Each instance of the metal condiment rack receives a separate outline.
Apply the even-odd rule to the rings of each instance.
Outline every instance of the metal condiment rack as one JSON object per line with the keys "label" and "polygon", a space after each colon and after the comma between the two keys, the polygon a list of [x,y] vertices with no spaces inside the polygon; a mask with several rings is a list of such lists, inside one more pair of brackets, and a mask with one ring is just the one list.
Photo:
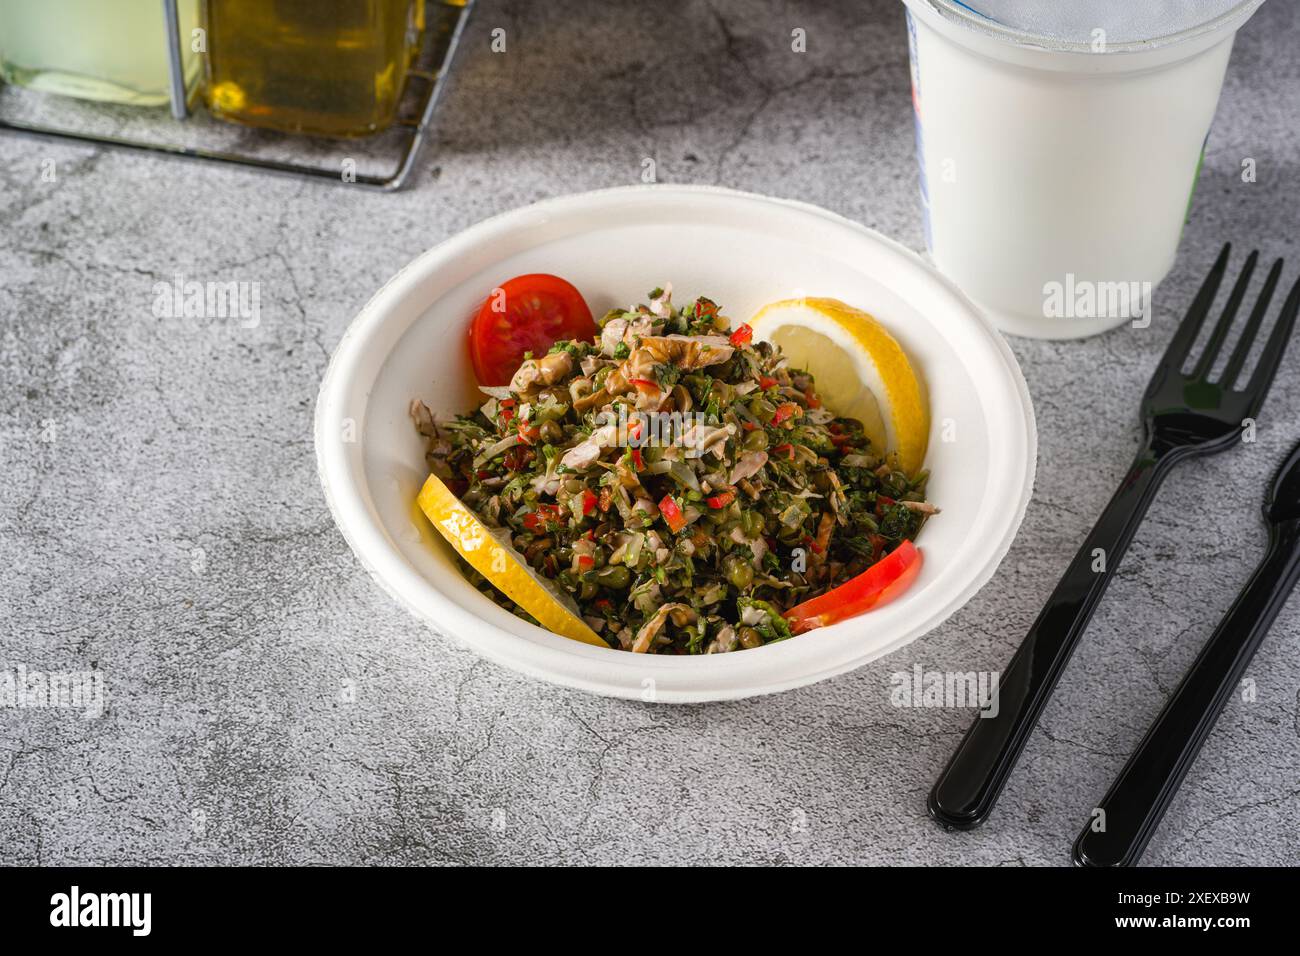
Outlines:
{"label": "metal condiment rack", "polygon": [[[5,116],[0,106],[0,129],[38,137],[226,164],[265,171],[340,182],[383,191],[395,191],[407,184],[431,126],[431,121],[474,1],[425,0],[426,25],[422,47],[408,73],[408,81],[399,108],[399,115],[390,130],[397,130],[401,140],[395,168],[388,174],[356,172],[347,177],[335,166],[272,158],[247,150],[226,150],[89,132]],[[166,22],[173,41],[169,50],[171,118],[183,123],[194,118],[184,74],[179,19],[175,0],[162,0]],[[281,146],[305,140],[328,145],[336,152],[355,153],[370,140],[332,140],[241,127],[237,133],[242,145]],[[137,112],[141,107],[102,107]],[[26,92],[31,96],[47,96],[51,94]]]}

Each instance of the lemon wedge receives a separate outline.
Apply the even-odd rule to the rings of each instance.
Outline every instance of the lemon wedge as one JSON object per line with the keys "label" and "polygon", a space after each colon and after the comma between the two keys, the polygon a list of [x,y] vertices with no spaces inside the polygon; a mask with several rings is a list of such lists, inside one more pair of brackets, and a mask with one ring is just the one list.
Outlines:
{"label": "lemon wedge", "polygon": [[805,368],[814,375],[818,396],[836,416],[858,419],[876,451],[896,455],[899,469],[912,476],[921,468],[928,444],[930,417],[923,385],[899,343],[871,314],[831,298],[801,298],[775,302],[762,307],[750,321],[756,337],[780,346],[793,368]]}
{"label": "lemon wedge", "polygon": [[462,503],[438,477],[431,474],[420,491],[417,502],[424,515],[468,563],[498,589],[529,613],[544,627],[561,636],[604,648],[610,647],[581,619],[576,605],[550,582],[536,573],[510,544],[508,531],[495,532],[482,523],[474,513]]}

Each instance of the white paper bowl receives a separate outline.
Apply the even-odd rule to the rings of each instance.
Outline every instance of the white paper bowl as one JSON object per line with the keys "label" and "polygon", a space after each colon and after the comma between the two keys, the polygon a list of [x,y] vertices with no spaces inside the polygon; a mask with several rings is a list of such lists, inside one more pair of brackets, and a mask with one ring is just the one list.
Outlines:
{"label": "white paper bowl", "polygon": [[[801,686],[852,669],[910,642],[945,620],[991,577],[1020,525],[1032,488],[1036,456],[1035,424],[1028,392],[1011,351],[963,295],[916,254],[870,230],[813,206],[713,188],[652,186],[612,189],[546,201],[484,221],[423,254],[388,281],[354,320],[333,356],[317,402],[315,438],[322,485],[337,524],[365,568],[386,590],[424,622],[498,663],[547,681],[606,695],[678,703],[740,698]],[[927,464],[932,471],[928,497],[943,509],[917,538],[926,558],[919,580],[902,597],[877,611],[770,646],[711,656],[653,656],[592,647],[554,635],[494,605],[462,579],[451,551],[419,517],[413,503],[426,474],[420,441],[407,415],[408,402],[417,396],[437,412],[462,412],[480,403],[465,349],[467,321],[489,291],[511,276],[531,272],[562,274],[583,292],[594,314],[643,299],[646,291],[671,280],[681,302],[703,293],[718,301],[733,320],[743,320],[768,301],[802,295],[835,297],[872,312],[894,333],[927,381],[933,421]]]}

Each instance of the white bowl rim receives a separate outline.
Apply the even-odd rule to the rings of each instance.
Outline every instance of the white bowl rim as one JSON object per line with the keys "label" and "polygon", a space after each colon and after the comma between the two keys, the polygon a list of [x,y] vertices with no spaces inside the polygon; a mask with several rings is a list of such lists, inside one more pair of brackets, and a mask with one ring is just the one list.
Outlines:
{"label": "white bowl rim", "polygon": [[[394,600],[427,625],[494,662],[541,680],[601,695],[663,703],[696,703],[770,694],[810,684],[857,668],[914,640],[946,620],[987,583],[1005,556],[1024,518],[1036,474],[1037,428],[1027,384],[1010,347],[977,307],[957,287],[917,253],[881,233],[813,204],[708,185],[649,184],[607,188],[551,198],[494,215],[433,246],[404,266],[374,294],[349,325],[332,356],[318,393],[314,424],[317,464],[324,495],[336,524],[364,569]],[[786,667],[801,641],[788,641],[735,653],[705,657],[632,654],[580,644],[519,620],[529,637],[498,628],[440,592],[403,557],[365,501],[364,475],[358,478],[335,411],[347,405],[369,338],[388,320],[390,310],[430,274],[462,253],[539,216],[595,211],[612,201],[684,198],[692,195],[768,205],[818,218],[881,246],[922,272],[980,332],[994,349],[1018,401],[1025,453],[1017,469],[1021,487],[986,562],[942,605],[903,626],[889,643],[852,656],[842,656],[825,666]],[[808,649],[801,657],[817,657]]]}

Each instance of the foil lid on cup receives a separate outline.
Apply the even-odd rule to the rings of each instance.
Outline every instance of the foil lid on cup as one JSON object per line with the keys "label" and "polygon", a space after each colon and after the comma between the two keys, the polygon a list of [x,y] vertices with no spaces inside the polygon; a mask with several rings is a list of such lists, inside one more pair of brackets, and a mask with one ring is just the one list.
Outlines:
{"label": "foil lid on cup", "polygon": [[1197,36],[1248,16],[1264,2],[1259,0],[1050,0],[925,0],[936,12],[948,19],[959,21],[978,31],[1024,45],[1062,51],[1099,53],[1128,52],[1161,46]]}

